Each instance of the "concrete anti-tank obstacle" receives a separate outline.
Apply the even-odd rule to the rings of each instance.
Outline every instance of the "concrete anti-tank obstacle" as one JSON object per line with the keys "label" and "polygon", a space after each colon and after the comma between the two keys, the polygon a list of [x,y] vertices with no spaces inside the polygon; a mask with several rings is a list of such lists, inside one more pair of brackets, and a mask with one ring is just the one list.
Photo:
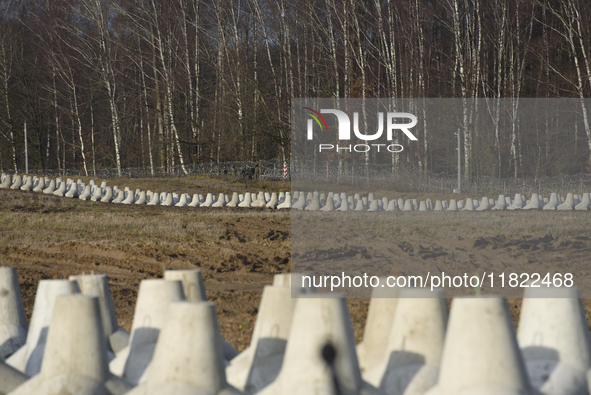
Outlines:
{"label": "concrete anti-tank obstacle", "polygon": [[358,201],[357,199],[357,203],[354,209],[354,211],[365,211],[366,209],[366,207],[363,201],[363,199],[359,199]]}
{"label": "concrete anti-tank obstacle", "polygon": [[0,313],[0,346],[0,361],[4,361],[8,357],[14,353],[26,343],[28,325],[25,313],[20,287],[16,270],[14,267],[3,267],[0,267]]}
{"label": "concrete anti-tank obstacle", "polygon": [[303,210],[306,204],[306,200],[305,196],[303,192],[301,192],[295,203],[292,203],[292,207],[290,208],[294,209]]}
{"label": "concrete anti-tank obstacle", "polygon": [[78,189],[78,184],[76,183],[71,183],[67,189],[67,192],[63,195],[66,197],[75,198],[79,196]]}
{"label": "concrete anti-tank obstacle", "polygon": [[105,189],[105,191],[104,195],[100,200],[100,202],[104,202],[108,203],[112,201],[113,199],[113,190],[111,187],[107,186]]}
{"label": "concrete anti-tank obstacle", "polygon": [[161,200],[161,205],[164,206],[172,206],[174,205],[172,193],[166,193],[166,194],[165,198],[163,202]]}
{"label": "concrete anti-tank obstacle", "polygon": [[156,343],[161,329],[166,321],[168,309],[171,302],[185,299],[181,281],[154,279],[146,279],[141,281],[133,319],[130,341],[128,346],[121,350],[109,365],[112,372],[132,384],[136,385],[151,361]]}
{"label": "concrete anti-tank obstacle", "polygon": [[317,193],[314,193],[314,194],[311,201],[305,208],[306,211],[316,211],[320,209],[320,205],[319,196]]}
{"label": "concrete anti-tank obstacle", "polygon": [[345,298],[339,295],[333,294],[337,297],[316,298],[302,297],[298,299],[294,310],[291,327],[285,352],[282,368],[276,380],[257,394],[264,395],[290,395],[335,394],[334,381],[331,372],[322,356],[323,349],[327,344],[331,345],[335,352],[335,357],[333,362],[334,370],[342,394],[361,394],[368,395],[385,393],[362,380],[356,353],[353,332]]}
{"label": "concrete anti-tank obstacle", "polygon": [[341,203],[339,207],[335,210],[338,211],[349,211],[350,207],[349,201],[347,197],[345,199],[341,199]]}
{"label": "concrete anti-tank obstacle", "polygon": [[40,280],[37,289],[32,315],[25,345],[20,348],[11,356],[5,361],[11,366],[29,376],[33,376],[39,373],[46,343],[47,335],[55,305],[56,298],[60,295],[67,295],[78,292],[76,284],[69,280]]}
{"label": "concrete anti-tank obstacle", "polygon": [[575,210],[589,210],[591,206],[591,198],[589,193],[583,193],[583,195],[580,203],[579,203],[575,206]]}
{"label": "concrete anti-tank obstacle", "polygon": [[480,211],[486,211],[491,209],[489,198],[485,196],[484,198],[483,196],[479,207],[475,210]]}
{"label": "concrete anti-tank obstacle", "polygon": [[45,177],[43,178],[41,178],[40,181],[36,187],[34,188],[33,189],[34,192],[42,192],[45,188],[49,186],[49,178]]}
{"label": "concrete anti-tank obstacle", "polygon": [[567,211],[574,210],[574,205],[575,207],[573,195],[572,193],[568,193],[566,198],[564,202],[557,207],[557,210],[562,211]]}
{"label": "concrete anti-tank obstacle", "polygon": [[53,194],[55,190],[55,186],[56,186],[55,180],[51,179],[53,180],[50,180],[49,186],[41,191],[45,194]]}
{"label": "concrete anti-tank obstacle", "polygon": [[250,193],[245,193],[245,197],[243,201],[239,204],[238,203],[238,207],[243,207],[248,208],[251,206],[251,202],[252,202]]}
{"label": "concrete anti-tank obstacle", "polygon": [[102,198],[105,192],[105,191],[103,188],[99,187],[95,187],[91,197],[90,200],[94,202],[100,201]]}
{"label": "concrete anti-tank obstacle", "polygon": [[129,190],[128,191],[126,186],[125,197],[125,199],[120,203],[125,204],[134,204],[135,202],[135,195],[133,191]]}
{"label": "concrete anti-tank obstacle", "polygon": [[118,325],[117,319],[111,292],[105,275],[93,275],[80,275],[70,276],[70,280],[76,282],[82,294],[88,296],[95,296],[98,298],[101,315],[101,319],[103,326],[103,331],[108,341],[109,350],[116,354],[128,345],[130,334]]}
{"label": "concrete anti-tank obstacle", "polygon": [[424,201],[420,201],[419,206],[419,210],[417,211],[428,211],[426,202]]}
{"label": "concrete anti-tank obstacle", "polygon": [[404,202],[403,211],[413,211],[414,209],[413,204],[411,199],[408,199]]}
{"label": "concrete anti-tank obstacle", "polygon": [[164,280],[177,280],[181,282],[186,300],[192,302],[204,302],[208,300],[206,294],[203,278],[200,270],[195,269],[193,270],[166,270],[164,274]]}
{"label": "concrete anti-tank obstacle", "polygon": [[373,200],[369,202],[369,208],[366,210],[369,212],[374,212],[381,211],[379,205],[378,200]]}
{"label": "concrete anti-tank obstacle", "polygon": [[67,183],[62,181],[59,184],[55,189],[52,194],[55,196],[63,197],[68,192],[67,189]]}
{"label": "concrete anti-tank obstacle", "polygon": [[12,184],[12,178],[10,174],[6,174],[5,177],[0,185],[0,189],[9,189]]}
{"label": "concrete anti-tank obstacle", "polygon": [[[186,300],[190,302],[206,302],[208,301],[201,271],[197,269],[191,270],[166,270],[164,274],[164,280],[176,280],[181,281]],[[226,341],[222,338],[222,347],[223,355],[226,360],[231,360],[240,353]]]}
{"label": "concrete anti-tank obstacle", "polygon": [[521,194],[517,193],[515,196],[513,203],[509,206],[508,205],[507,210],[513,210],[522,209],[525,205],[523,198]]}
{"label": "concrete anti-tank obstacle", "polygon": [[190,207],[199,207],[200,204],[198,194],[193,194],[193,196],[190,203],[187,205]]}
{"label": "concrete anti-tank obstacle", "polygon": [[408,288],[401,290],[391,331],[387,340],[385,358],[371,370],[365,372],[364,378],[370,383],[390,394],[422,394],[435,385],[437,381],[447,321],[447,308],[444,290],[432,290],[421,288]]}
{"label": "concrete anti-tank obstacle", "polygon": [[474,206],[472,198],[467,198],[466,201],[466,205],[460,210],[463,211],[474,211]]}
{"label": "concrete anti-tank obstacle", "polygon": [[160,205],[160,197],[158,193],[153,193],[151,198],[148,202],[147,205],[153,206],[154,205]]}
{"label": "concrete anti-tank obstacle", "polygon": [[391,199],[393,200],[390,200],[387,207],[385,211],[397,211],[398,209],[398,207],[396,199]]}
{"label": "concrete anti-tank obstacle", "polygon": [[139,198],[133,203],[138,205],[143,204],[147,204],[148,200],[147,193],[146,191],[141,191],[139,195]]}
{"label": "concrete anti-tank obstacle", "polygon": [[464,207],[464,200],[459,200],[457,203],[458,211],[462,210]]}
{"label": "concrete anti-tank obstacle", "polygon": [[185,207],[188,205],[187,201],[187,197],[185,193],[184,193],[180,195],[180,199],[179,200],[175,205],[175,207]]}
{"label": "concrete anti-tank obstacle", "polygon": [[447,207],[446,211],[458,211],[458,207],[456,199],[450,199],[450,203],[448,209]]}
{"label": "concrete anti-tank obstacle", "polygon": [[9,393],[26,382],[29,378],[28,376],[21,372],[8,365],[4,362],[0,360],[0,394],[4,395]]}
{"label": "concrete anti-tank obstacle", "polygon": [[560,204],[556,193],[552,192],[550,196],[550,199],[548,203],[543,206],[543,210],[556,210],[559,204]]}
{"label": "concrete anti-tank obstacle", "polygon": [[12,180],[12,183],[10,187],[11,190],[18,190],[22,185],[22,175],[18,174],[15,174]]}
{"label": "concrete anti-tank obstacle", "polygon": [[517,336],[531,384],[543,394],[552,395],[587,394],[587,382],[586,375],[591,366],[591,340],[584,309],[580,300],[579,291],[575,286],[571,288],[526,288],[521,308]]}
{"label": "concrete anti-tank obstacle", "polygon": [[228,207],[237,207],[240,202],[239,198],[239,194],[237,192],[233,192],[231,200],[225,205]]}
{"label": "concrete anti-tank obstacle", "polygon": [[79,295],[63,295],[57,297],[47,338],[47,345],[40,373],[14,390],[11,394],[16,395],[27,395],[31,394],[42,395],[64,394],[81,395],[93,395],[97,394],[116,395],[123,394],[130,390],[130,386],[113,376],[109,371],[107,363],[105,337],[101,320],[98,297]]}
{"label": "concrete anti-tank obstacle", "polygon": [[250,207],[264,207],[266,203],[265,199],[264,192],[260,191],[257,196],[255,200],[251,203]]}
{"label": "concrete anti-tank obstacle", "polygon": [[122,203],[125,198],[125,195],[124,190],[119,190],[118,189],[116,198],[111,201],[113,203],[119,204]]}
{"label": "concrete anti-tank obstacle", "polygon": [[321,208],[320,207],[320,211],[335,211],[334,201],[333,200],[331,196],[330,198],[328,198],[325,205]]}
{"label": "concrete anti-tank obstacle", "polygon": [[[386,350],[385,346],[388,340],[398,303],[398,298],[401,288],[392,287],[377,287],[372,289],[372,292],[365,324],[363,341],[356,346],[360,366],[362,370],[366,371],[374,367],[386,357]],[[381,277],[380,283],[385,284],[387,279],[386,277]]]}
{"label": "concrete anti-tank obstacle", "polygon": [[180,200],[180,198],[179,194],[175,193],[172,193],[172,204],[170,205],[175,206]]}
{"label": "concrete anti-tank obstacle", "polygon": [[226,374],[229,383],[248,394],[253,394],[261,390],[275,380],[280,371],[291,326],[294,307],[298,299],[292,297],[291,287],[287,286],[264,286],[264,288],[251,340],[249,347],[232,360],[226,368]]}
{"label": "concrete anti-tank obstacle", "polygon": [[270,197],[270,199],[266,205],[265,207],[267,208],[276,209],[279,203],[278,195],[277,192],[273,192]]}
{"label": "concrete anti-tank obstacle", "polygon": [[442,211],[444,210],[443,207],[441,200],[436,200],[435,205],[433,211]]}
{"label": "concrete anti-tank obstacle", "polygon": [[212,207],[224,207],[226,204],[225,199],[225,195],[222,193],[220,193],[218,198],[216,202],[212,204]]}
{"label": "concrete anti-tank obstacle", "polygon": [[493,210],[505,210],[507,206],[505,196],[500,194],[495,205],[490,209]]}
{"label": "concrete anti-tank obstacle", "polygon": [[20,190],[23,191],[31,191],[33,188],[33,180],[32,176],[25,176],[27,177],[24,183],[21,185]]}
{"label": "concrete anti-tank obstacle", "polygon": [[90,185],[86,185],[83,192],[79,197],[80,200],[84,200],[85,201],[90,200],[91,194],[91,187]]}
{"label": "concrete anti-tank obstacle", "polygon": [[532,193],[531,199],[527,205],[522,208],[525,210],[529,210],[533,209],[538,210],[542,208],[542,205],[540,201],[539,197],[537,193]]}
{"label": "concrete anti-tank obstacle", "polygon": [[532,395],[537,393],[530,386],[523,361],[518,347],[511,317],[504,298],[492,296],[482,297],[455,298],[452,302],[441,361],[441,366],[437,385],[425,394],[432,395],[473,394]]}
{"label": "concrete anti-tank obstacle", "polygon": [[227,383],[224,368],[224,361],[222,356],[219,331],[214,303],[205,302],[199,303],[175,302],[170,305],[168,318],[164,326],[155,350],[150,372],[137,387],[126,394],[131,395],[156,395],[167,394],[188,395],[192,394],[223,395],[238,395],[242,393]]}

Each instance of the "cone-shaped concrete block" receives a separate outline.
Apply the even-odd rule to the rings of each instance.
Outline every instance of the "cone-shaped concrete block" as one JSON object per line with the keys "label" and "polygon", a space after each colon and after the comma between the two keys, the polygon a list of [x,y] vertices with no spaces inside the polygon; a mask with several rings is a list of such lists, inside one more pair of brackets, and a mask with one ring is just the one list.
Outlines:
{"label": "cone-shaped concrete block", "polygon": [[472,198],[467,198],[466,200],[466,204],[462,209],[462,211],[474,211],[474,207],[473,200]]}
{"label": "cone-shaped concrete block", "polygon": [[434,211],[443,211],[443,206],[441,200],[436,200],[435,204]]}
{"label": "cone-shaped concrete block", "polygon": [[364,375],[368,382],[380,388],[389,394],[416,394],[423,393],[436,384],[438,375],[447,322],[447,308],[444,290],[434,290],[415,288],[401,289],[391,331],[387,341],[385,358],[371,370],[367,371]]}
{"label": "cone-shaped concrete block", "polygon": [[70,276],[70,280],[75,281],[82,294],[89,296],[95,296],[98,298],[101,315],[101,320],[103,324],[103,331],[108,340],[108,345],[113,352],[117,353],[127,346],[129,339],[129,333],[118,326],[112,295],[105,275],[78,275],[74,276]]}
{"label": "cone-shaped concrete block", "polygon": [[285,194],[285,199],[282,203],[277,206],[277,209],[291,209],[292,205],[292,199],[290,191]]}
{"label": "cone-shaped concrete block", "polygon": [[559,204],[560,204],[559,201],[557,194],[553,192],[551,194],[549,202],[545,205],[543,206],[543,210],[556,210]]}
{"label": "cone-shaped concrete block", "polygon": [[125,199],[125,194],[124,190],[119,190],[118,189],[116,198],[111,201],[113,203],[119,204],[123,202]]}
{"label": "cone-shaped concrete block", "polygon": [[488,197],[484,196],[486,197],[483,197],[478,208],[477,207],[477,211],[486,211],[491,209],[490,203]]}
{"label": "cone-shaped concrete block", "polygon": [[148,200],[147,194],[146,191],[141,191],[139,195],[138,199],[135,200],[134,204],[147,204]]}
{"label": "cone-shaped concrete block", "polygon": [[23,184],[22,179],[22,175],[16,174],[15,174],[12,180],[12,184],[10,187],[10,189],[14,190],[18,190],[22,185]]}
{"label": "cone-shaped concrete block", "polygon": [[354,211],[365,211],[365,206],[363,202],[363,199],[359,199],[358,201],[357,199],[357,203],[354,209]]}
{"label": "cone-shaped concrete block", "polygon": [[185,207],[188,205],[187,201],[187,197],[185,193],[181,194],[179,200],[175,205],[175,207]]}
{"label": "cone-shaped concrete block", "polygon": [[111,187],[107,186],[105,189],[105,193],[103,197],[99,200],[102,202],[107,202],[107,203],[112,201],[114,197],[113,196],[113,190]]}
{"label": "cone-shaped concrete block", "polygon": [[94,191],[92,191],[90,200],[94,202],[100,201],[102,199],[103,195],[103,189],[99,188],[101,187],[96,187],[95,186]]}
{"label": "cone-shaped concrete block", "polygon": [[223,193],[220,193],[218,198],[216,202],[212,204],[212,207],[224,207],[226,204],[225,197]]}
{"label": "cone-shaped concrete block", "polygon": [[250,208],[252,202],[250,193],[246,193],[245,196],[244,200],[237,206],[240,207]]}
{"label": "cone-shaped concrete block", "polygon": [[43,189],[43,193],[46,194],[52,194],[56,191],[55,190],[56,185],[55,180],[51,180],[49,185],[47,188]]}
{"label": "cone-shaped concrete block", "polygon": [[505,196],[500,194],[495,205],[492,209],[493,210],[505,210],[507,206]]}
{"label": "cone-shaped concrete block", "polygon": [[522,303],[518,328],[518,341],[521,348],[531,384],[545,394],[551,395],[564,394],[582,394],[587,392],[586,372],[591,368],[591,340],[583,306],[579,297],[578,288],[573,288],[551,288],[547,289],[527,288]]}
{"label": "cone-shaped concrete block", "polygon": [[412,211],[414,210],[413,206],[412,201],[411,199],[408,199],[404,202],[403,211]]}
{"label": "cone-shaped concrete block", "polygon": [[25,176],[27,177],[24,183],[21,185],[20,190],[25,191],[31,191],[33,188],[33,180],[32,176]]}
{"label": "cone-shaped concrete block", "polygon": [[515,196],[513,203],[508,207],[506,208],[509,210],[515,210],[522,209],[525,205],[525,203],[521,194],[517,193]]}
{"label": "cone-shaped concrete block", "polygon": [[224,361],[222,356],[219,332],[214,304],[207,302],[196,303],[182,302],[171,303],[167,321],[162,330],[161,337],[157,344],[149,375],[134,389],[127,395],[150,395],[173,394],[187,395],[191,394],[226,395],[237,395],[242,393],[227,383],[224,368]]}
{"label": "cone-shaped concrete block", "polygon": [[91,189],[90,185],[86,185],[84,188],[83,192],[79,197],[80,200],[84,200],[85,201],[90,200],[91,194]]}
{"label": "cone-shaped concrete block", "polygon": [[69,183],[69,188],[65,194],[63,195],[66,197],[75,198],[80,196],[80,194],[78,190],[79,184],[75,183],[71,183],[70,185]]}
{"label": "cone-shaped concrete block", "polygon": [[266,205],[267,208],[276,209],[279,203],[278,194],[275,192],[273,192],[270,197],[270,199],[268,203]]}
{"label": "cone-shaped concrete block", "polygon": [[173,198],[173,194],[171,193],[167,193],[165,198],[163,202],[161,202],[161,205],[164,206],[173,206],[174,204]]}
{"label": "cone-shaped concrete block", "polygon": [[446,211],[458,211],[458,207],[456,199],[450,199],[450,203],[448,209],[447,207]]}
{"label": "cone-shaped concrete block", "polygon": [[125,199],[120,203],[124,204],[134,204],[135,200],[135,194],[130,190],[126,187],[125,195]]}
{"label": "cone-shaped concrete block", "polygon": [[330,199],[327,199],[326,205],[321,208],[320,211],[335,211],[334,202],[332,198],[328,198]]}
{"label": "cone-shaped concrete block", "polygon": [[393,200],[390,200],[386,209],[386,211],[397,211],[398,209],[397,201],[395,199],[391,199]]}
{"label": "cone-shaped concrete block", "polygon": [[89,394],[122,394],[131,388],[110,374],[107,363],[105,337],[102,327],[98,298],[80,295],[63,295],[56,298],[55,308],[48,335],[46,349],[40,374],[23,384],[10,394],[16,395],[35,394]]}
{"label": "cone-shaped concrete block", "polygon": [[379,204],[377,200],[373,200],[369,202],[369,207],[367,211],[369,212],[373,212],[380,211]]}
{"label": "cone-shaped concrete block", "polygon": [[204,207],[211,207],[214,203],[214,199],[212,194],[208,192],[205,201],[199,206]]}
{"label": "cone-shaped concrete block", "polygon": [[542,208],[542,206],[539,198],[537,193],[532,193],[531,199],[530,200],[528,204],[524,207],[522,208],[525,210],[529,210],[533,209],[538,210]]}
{"label": "cone-shaped concrete block", "polygon": [[[360,367],[365,371],[369,370],[386,358],[386,350],[385,346],[388,340],[397,306],[400,288],[381,287],[373,288],[364,330],[364,338],[362,342],[357,345]],[[381,277],[380,283],[385,284],[387,277]]]}
{"label": "cone-shaped concrete block", "polygon": [[430,395],[441,394],[445,395],[460,394],[534,394],[530,386],[517,342],[511,317],[504,299],[499,297],[455,298],[452,302],[437,385],[426,393]]}
{"label": "cone-shaped concrete block", "polygon": [[591,206],[591,198],[589,193],[583,193],[581,200],[575,207],[575,210],[579,210],[583,211],[585,210],[589,210]]}
{"label": "cone-shaped concrete block", "polygon": [[320,203],[318,194],[315,193],[313,196],[311,201],[310,204],[305,207],[305,210],[308,211],[316,211],[320,209]]}
{"label": "cone-shaped concrete block", "polygon": [[357,358],[353,333],[345,299],[341,297],[325,298],[313,298],[303,297],[298,299],[294,312],[287,346],[280,374],[275,381],[258,393],[262,395],[281,394],[305,395],[314,394],[335,394],[334,381],[330,370],[322,356],[322,351],[326,344],[330,343],[336,352],[334,363],[334,368],[341,390],[343,394],[382,394],[384,393],[362,380]]}
{"label": "cone-shaped concrete block", "polygon": [[5,177],[0,185],[0,189],[9,189],[12,184],[12,178],[10,174],[6,174]]}
{"label": "cone-shaped concrete block", "polygon": [[34,188],[33,189],[34,192],[42,192],[45,188],[49,186],[50,179],[46,177],[45,178],[41,178],[40,181],[36,187]]}
{"label": "cone-shaped concrete block", "polygon": [[557,210],[562,211],[567,211],[574,210],[575,205],[574,200],[574,198],[572,193],[568,193],[566,198],[564,202],[557,207]]}
{"label": "cone-shaped concrete block", "polygon": [[14,353],[26,343],[28,326],[23,303],[20,287],[16,270],[14,267],[0,267],[0,359],[2,361]]}
{"label": "cone-shaped concrete block", "polygon": [[0,361],[0,394],[4,395],[9,393],[26,382],[29,378],[28,376],[8,365],[2,361]]}
{"label": "cone-shaped concrete block", "polygon": [[152,196],[148,202],[147,205],[160,205],[160,197],[158,193],[153,193]]}
{"label": "cone-shaped concrete block", "polygon": [[239,198],[239,194],[237,192],[233,192],[231,200],[225,205],[228,207],[237,207],[240,202]]}
{"label": "cone-shaped concrete block", "polygon": [[171,302],[185,299],[181,281],[155,279],[141,280],[136,304],[129,345],[120,352],[115,359],[111,361],[109,365],[112,372],[135,385],[144,373],[152,358],[155,345],[158,339],[160,331],[165,323],[169,306]]}
{"label": "cone-shaped concrete block", "polygon": [[29,376],[33,376],[40,372],[47,336],[47,335],[55,305],[56,298],[60,295],[67,295],[78,292],[76,284],[69,280],[40,280],[35,297],[35,302],[25,345],[6,360],[9,365]]}
{"label": "cone-shaped concrete block", "polygon": [[226,373],[229,383],[249,394],[253,394],[261,390],[275,380],[280,371],[291,325],[293,312],[297,299],[291,297],[291,288],[282,286],[265,286],[263,292],[250,345],[247,349],[234,358],[226,369]]}
{"label": "cone-shaped concrete block", "polygon": [[198,194],[193,194],[193,196],[190,203],[187,205],[190,207],[199,207],[200,204]]}
{"label": "cone-shaped concrete block", "polygon": [[264,192],[260,191],[257,196],[255,200],[251,203],[251,207],[265,207],[266,203]]}
{"label": "cone-shaped concrete block", "polygon": [[191,270],[166,270],[164,274],[164,280],[177,280],[182,282],[183,290],[186,300],[192,302],[204,302],[208,300],[206,294],[205,286],[203,280],[201,270],[195,269]]}
{"label": "cone-shaped concrete block", "polygon": [[57,185],[53,193],[54,196],[58,196],[62,197],[66,195],[68,186],[65,181],[58,184],[60,185]]}

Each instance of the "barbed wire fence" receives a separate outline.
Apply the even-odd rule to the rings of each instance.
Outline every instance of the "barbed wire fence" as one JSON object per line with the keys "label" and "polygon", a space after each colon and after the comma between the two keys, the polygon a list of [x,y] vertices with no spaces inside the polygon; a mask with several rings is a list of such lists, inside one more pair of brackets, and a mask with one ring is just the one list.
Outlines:
{"label": "barbed wire fence", "polygon": [[[344,163],[337,161],[310,161],[296,160],[284,162],[278,158],[273,160],[216,162],[190,165],[185,165],[186,174],[180,165],[172,168],[158,167],[139,167],[122,169],[122,177],[133,178],[200,176],[213,177],[230,177],[243,178],[254,175],[255,165],[259,165],[258,178],[262,181],[296,181],[300,183],[320,183],[349,185],[364,188],[370,187],[387,190],[392,189],[436,193],[453,193],[458,186],[457,174],[424,172],[417,169],[400,167],[394,170],[391,165],[356,163]],[[476,176],[463,178],[461,182],[461,193],[478,195],[521,194],[537,193],[548,194],[552,192],[567,193],[591,192],[591,174],[579,173],[580,174],[536,177],[510,178],[499,178],[488,176]],[[30,170],[29,174],[53,177],[80,177],[85,175],[84,171],[79,169]],[[89,170],[89,176],[110,179],[119,177],[117,168],[97,168],[96,172]],[[5,169],[4,173],[15,173]],[[284,165],[287,170],[284,174]]]}

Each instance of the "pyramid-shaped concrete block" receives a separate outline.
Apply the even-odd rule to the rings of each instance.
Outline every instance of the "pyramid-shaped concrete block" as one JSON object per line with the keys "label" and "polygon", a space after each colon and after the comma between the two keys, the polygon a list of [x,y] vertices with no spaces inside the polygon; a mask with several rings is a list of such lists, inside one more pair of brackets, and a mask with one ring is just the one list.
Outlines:
{"label": "pyramid-shaped concrete block", "polygon": [[25,345],[27,336],[28,326],[22,297],[16,269],[13,267],[3,267],[0,267],[0,313],[0,352],[0,360],[4,360],[15,352],[20,348]]}

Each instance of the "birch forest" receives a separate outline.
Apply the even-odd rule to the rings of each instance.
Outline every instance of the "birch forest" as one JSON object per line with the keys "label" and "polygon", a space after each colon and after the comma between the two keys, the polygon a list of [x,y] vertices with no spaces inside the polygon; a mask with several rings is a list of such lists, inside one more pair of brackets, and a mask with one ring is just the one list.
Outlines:
{"label": "birch forest", "polygon": [[[577,98],[584,121],[583,126],[553,125],[534,131],[516,127],[500,127],[492,134],[481,135],[467,125],[461,135],[463,174],[505,177],[535,177],[591,171],[591,106],[586,100],[591,95],[591,2],[582,0],[134,0],[3,0],[0,4],[0,170],[25,171],[25,132],[30,169],[77,169],[90,176],[94,169],[137,167],[187,170],[189,166],[201,163],[275,159],[290,160],[290,102],[292,98],[422,98]],[[419,143],[399,154],[398,165],[435,173],[455,172],[457,136],[438,134],[434,124],[418,131]]]}

